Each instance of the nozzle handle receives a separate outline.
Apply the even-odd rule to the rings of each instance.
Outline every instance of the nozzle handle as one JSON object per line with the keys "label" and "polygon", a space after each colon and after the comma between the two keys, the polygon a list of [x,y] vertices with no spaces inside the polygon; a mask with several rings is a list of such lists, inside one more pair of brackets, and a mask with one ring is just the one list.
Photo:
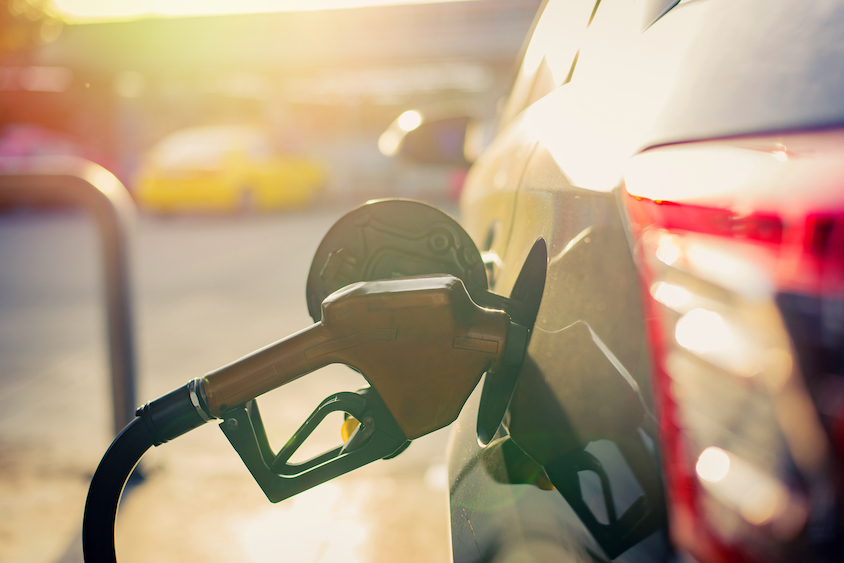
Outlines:
{"label": "nozzle handle", "polygon": [[325,353],[321,354],[321,348],[335,339],[322,323],[317,323],[283,339],[257,350],[240,359],[206,374],[203,380],[203,387],[210,415],[220,417],[231,408],[242,405],[260,395],[327,365],[331,361]]}
{"label": "nozzle handle", "polygon": [[506,311],[481,307],[472,300],[461,280],[452,276],[444,275],[355,283],[335,292],[323,301],[320,322],[206,375],[203,381],[204,398],[211,416],[218,417],[260,395],[332,363],[345,364],[359,371],[379,394],[406,437],[411,440],[448,425],[455,420],[466,400],[484,373],[512,369],[520,363],[527,342],[525,329],[513,324]]}
{"label": "nozzle handle", "polygon": [[[256,400],[228,411],[220,427],[270,501],[278,502],[379,459],[386,459],[399,454],[409,443],[376,391],[368,387],[355,393],[343,392],[334,394],[323,401],[308,419],[277,454],[271,448]],[[325,452],[306,461],[292,464],[290,458],[325,417],[329,412],[347,412],[370,426],[371,434],[355,447],[349,448],[349,443]]]}

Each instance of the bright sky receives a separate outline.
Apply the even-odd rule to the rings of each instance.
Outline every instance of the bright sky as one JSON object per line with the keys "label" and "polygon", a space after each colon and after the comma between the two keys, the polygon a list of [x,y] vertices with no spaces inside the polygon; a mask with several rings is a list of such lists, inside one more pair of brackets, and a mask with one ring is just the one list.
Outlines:
{"label": "bright sky", "polygon": [[80,22],[121,20],[152,16],[188,16],[293,11],[318,10],[367,6],[418,3],[431,3],[469,0],[52,0],[55,6],[65,20],[72,23]]}

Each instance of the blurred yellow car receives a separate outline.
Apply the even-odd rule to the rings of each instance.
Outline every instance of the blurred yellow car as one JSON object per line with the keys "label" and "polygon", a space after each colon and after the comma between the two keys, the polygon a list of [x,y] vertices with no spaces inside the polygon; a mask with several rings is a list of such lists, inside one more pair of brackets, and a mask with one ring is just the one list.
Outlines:
{"label": "blurred yellow car", "polygon": [[149,210],[161,212],[178,211],[208,211],[212,212],[257,211],[303,207],[311,204],[325,183],[325,173],[322,164],[312,159],[292,156],[278,156],[274,152],[268,135],[260,129],[244,126],[208,126],[180,130],[164,138],[149,151],[136,176],[134,194],[139,205]]}

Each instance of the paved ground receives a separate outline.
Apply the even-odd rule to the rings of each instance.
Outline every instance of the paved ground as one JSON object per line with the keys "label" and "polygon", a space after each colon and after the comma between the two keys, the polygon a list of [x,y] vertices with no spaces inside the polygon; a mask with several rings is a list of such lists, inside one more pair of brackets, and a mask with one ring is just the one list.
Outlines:
{"label": "paved ground", "polygon": [[[81,563],[79,536],[83,504],[90,476],[112,437],[102,291],[95,229],[84,216],[69,211],[0,213],[0,561],[11,563]],[[124,498],[118,523],[118,557],[121,563],[199,560],[205,562],[441,562],[449,560],[447,509],[443,454],[448,430],[420,439],[397,459],[374,464],[275,506],[268,502],[218,428],[210,424],[147,454],[143,463],[149,478]],[[304,300],[304,283],[312,255],[324,233],[344,209],[322,209],[302,213],[252,217],[139,217],[134,262],[140,401],[151,399],[240,356],[310,324]],[[282,443],[327,394],[362,387],[360,375],[335,365],[265,396],[260,402],[272,442]],[[315,451],[331,446],[339,439],[339,421],[314,441]]]}

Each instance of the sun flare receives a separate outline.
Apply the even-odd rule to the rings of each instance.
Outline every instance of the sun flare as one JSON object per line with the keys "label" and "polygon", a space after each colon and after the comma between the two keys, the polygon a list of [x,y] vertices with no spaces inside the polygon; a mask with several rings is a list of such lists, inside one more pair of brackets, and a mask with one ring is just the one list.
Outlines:
{"label": "sun flare", "polygon": [[221,15],[294,11],[305,11],[353,8],[367,6],[431,3],[472,0],[124,0],[117,2],[110,0],[52,0],[56,11],[67,23],[77,23],[134,19],[148,17],[175,17]]}

